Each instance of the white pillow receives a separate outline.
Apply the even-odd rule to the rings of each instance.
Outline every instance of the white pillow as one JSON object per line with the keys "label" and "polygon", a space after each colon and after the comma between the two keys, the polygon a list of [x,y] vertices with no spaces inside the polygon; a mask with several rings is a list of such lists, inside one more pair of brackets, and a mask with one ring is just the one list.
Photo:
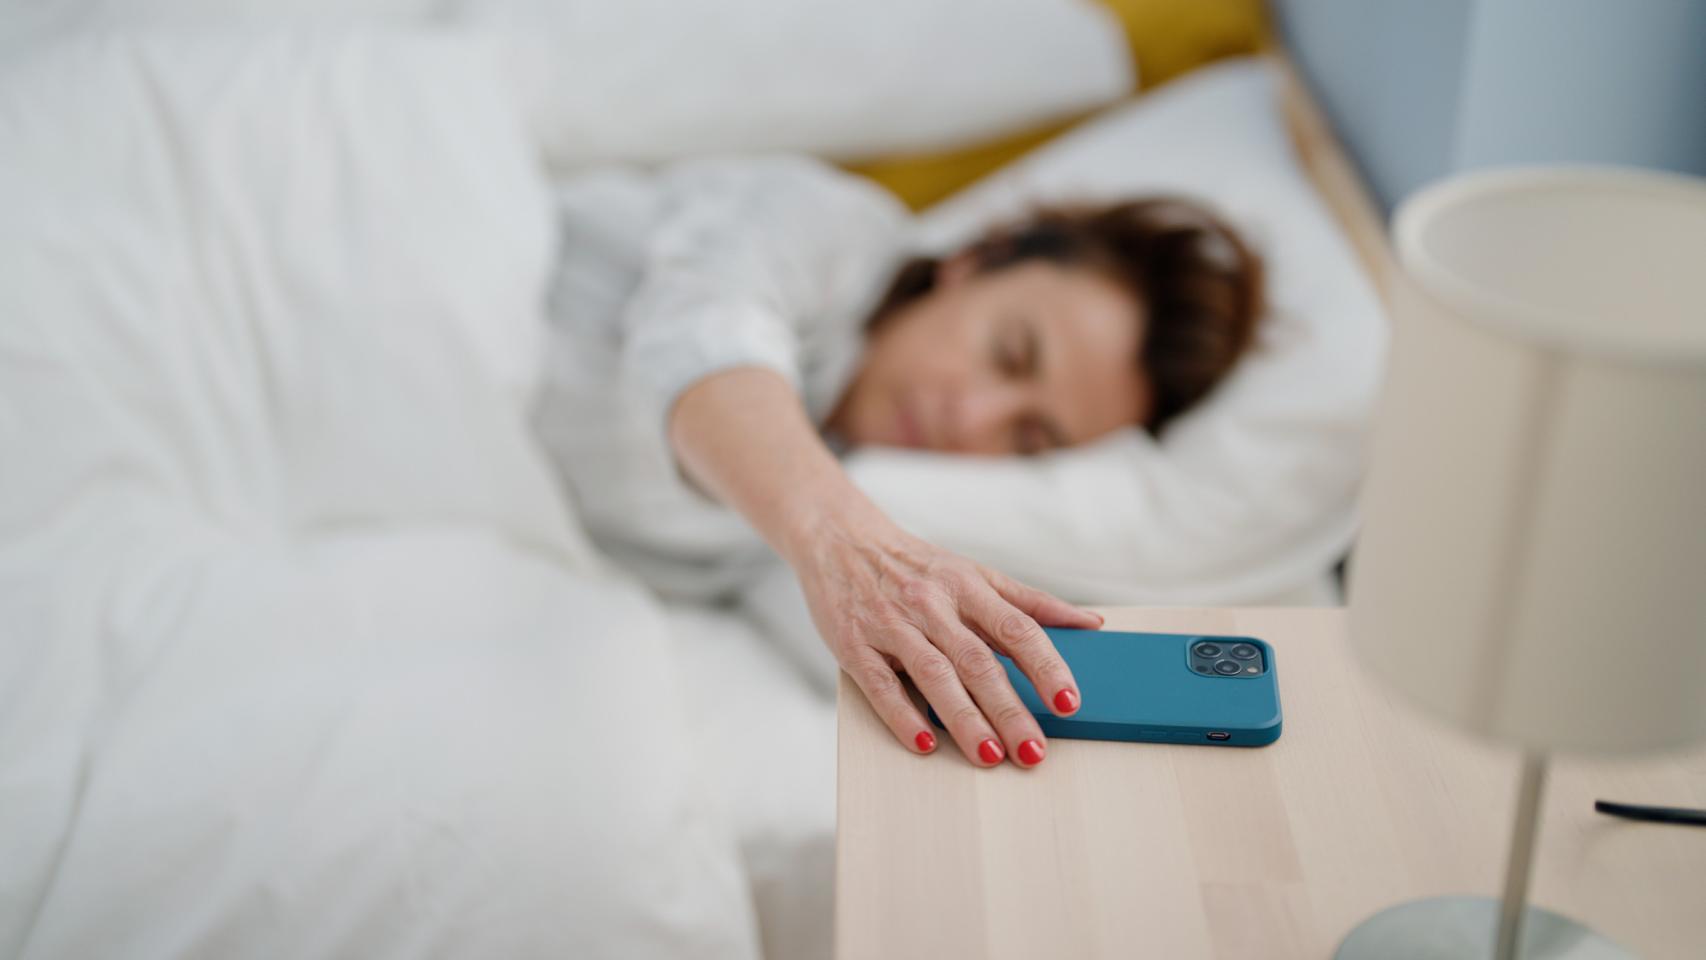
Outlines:
{"label": "white pillow", "polygon": [[79,34],[132,33],[143,30],[197,30],[243,28],[261,30],[309,29],[326,30],[370,27],[417,27],[448,19],[457,3],[443,0],[78,0],[74,2],[10,4],[0,36],[0,60]]}
{"label": "white pillow", "polygon": [[354,26],[458,24],[490,29],[503,39],[511,79],[553,164],[565,169],[603,161],[646,162],[710,153],[792,151],[850,160],[906,151],[952,147],[1108,103],[1132,91],[1136,79],[1123,29],[1105,8],[1079,0],[398,0],[90,0],[23,12],[17,30],[0,36],[0,58],[63,33],[166,28],[226,27],[343,29]]}
{"label": "white pillow", "polygon": [[860,451],[847,462],[854,479],[904,527],[1044,588],[1085,603],[1248,604],[1305,597],[1351,542],[1366,423],[1380,375],[1386,332],[1382,308],[1351,249],[1300,168],[1278,110],[1275,79],[1263,61],[1242,60],[1206,68],[1077,131],[936,208],[923,219],[926,238],[945,250],[1040,200],[1120,198],[1152,192],[1188,193],[1221,210],[1251,238],[1269,265],[1271,314],[1262,325],[1257,349],[1208,400],[1173,424],[1159,444],[1137,430],[1037,461],[988,461],[888,450]]}
{"label": "white pillow", "polygon": [[602,161],[653,161],[704,153],[780,151],[808,152],[844,160],[902,151],[952,146],[1111,101],[1133,86],[1132,66],[1122,30],[1107,11],[1093,4],[1064,0],[725,0],[710,3],[665,0],[477,0],[470,19],[500,28],[516,44],[516,64],[552,162],[564,168]]}

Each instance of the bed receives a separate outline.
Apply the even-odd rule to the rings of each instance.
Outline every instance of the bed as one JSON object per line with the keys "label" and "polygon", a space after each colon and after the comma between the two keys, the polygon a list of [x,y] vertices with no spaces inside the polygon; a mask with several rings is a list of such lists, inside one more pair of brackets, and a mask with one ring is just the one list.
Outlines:
{"label": "bed", "polygon": [[[0,209],[0,318],[0,613],[0,953],[23,956],[827,956],[833,843],[833,672],[781,567],[726,605],[663,607],[592,551],[526,428],[541,333],[536,294],[551,266],[551,203],[499,46],[453,32],[315,37],[99,37],[9,71],[0,92]],[[1218,66],[1106,114],[931,213],[924,228],[943,245],[1026,198],[1233,183],[1213,199],[1275,240],[1293,311],[1270,354],[1171,448],[1131,435],[1039,468],[1003,473],[879,452],[851,463],[856,479],[907,526],[1087,602],[1332,602],[1330,568],[1352,537],[1359,426],[1373,393],[1385,334],[1376,295],[1386,271],[1379,219],[1283,57]],[[1149,499],[1133,499],[1127,526],[1162,522],[1184,496],[1209,498],[1211,520],[1174,529],[1158,557],[1086,526],[1082,503],[1105,494],[1108,471],[1142,463]],[[1293,455],[1255,507],[1249,489],[1178,469],[1183,457],[1272,456],[1282,440]],[[1184,117],[1206,111],[1224,120],[1205,129],[1198,159],[1132,168],[1132,144],[1185,135]],[[995,539],[984,511],[1014,501],[1035,506]],[[1297,376],[1317,386],[1291,408],[1268,400]],[[1228,542],[1271,543],[1235,564],[1221,562]],[[1087,540],[1103,552],[1088,571],[1066,563]],[[970,482],[985,503],[940,509]]]}

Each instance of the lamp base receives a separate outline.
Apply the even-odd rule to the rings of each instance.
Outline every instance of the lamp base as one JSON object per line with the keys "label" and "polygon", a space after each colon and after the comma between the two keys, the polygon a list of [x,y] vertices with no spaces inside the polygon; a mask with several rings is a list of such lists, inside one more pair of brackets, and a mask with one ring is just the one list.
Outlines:
{"label": "lamp base", "polygon": [[[1501,904],[1495,897],[1447,896],[1406,902],[1376,913],[1353,929],[1338,948],[1334,960],[1463,960],[1492,957]],[[1635,954],[1569,918],[1541,908],[1529,907],[1524,915],[1521,960],[1636,960]]]}

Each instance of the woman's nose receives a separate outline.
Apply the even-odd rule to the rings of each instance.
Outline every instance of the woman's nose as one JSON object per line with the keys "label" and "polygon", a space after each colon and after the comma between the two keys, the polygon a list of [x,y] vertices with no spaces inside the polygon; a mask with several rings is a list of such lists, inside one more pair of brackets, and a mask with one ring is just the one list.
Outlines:
{"label": "woman's nose", "polygon": [[969,388],[963,391],[955,408],[951,433],[954,448],[962,452],[989,453],[1004,453],[1011,444],[1012,427],[1028,401],[1023,390],[1013,384],[990,384]]}

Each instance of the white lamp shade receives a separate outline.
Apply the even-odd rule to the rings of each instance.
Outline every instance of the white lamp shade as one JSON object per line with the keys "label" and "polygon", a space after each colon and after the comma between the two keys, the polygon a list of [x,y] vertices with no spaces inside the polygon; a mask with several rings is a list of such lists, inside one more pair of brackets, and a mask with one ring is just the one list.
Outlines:
{"label": "white lamp shade", "polygon": [[1706,737],[1706,183],[1684,177],[1616,169],[1515,169],[1466,175],[1428,189],[1402,205],[1395,230],[1403,274],[1397,289],[1394,342],[1362,506],[1363,530],[1351,562],[1351,626],[1358,657],[1421,707],[1476,735],[1548,751],[1606,752],[1674,747]]}

